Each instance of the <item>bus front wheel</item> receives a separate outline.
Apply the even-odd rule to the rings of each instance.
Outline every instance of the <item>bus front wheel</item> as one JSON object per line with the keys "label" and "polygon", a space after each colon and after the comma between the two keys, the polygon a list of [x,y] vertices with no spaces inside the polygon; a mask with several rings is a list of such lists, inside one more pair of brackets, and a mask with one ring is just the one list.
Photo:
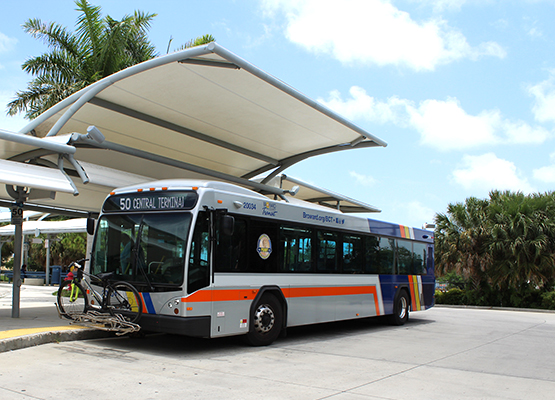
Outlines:
{"label": "bus front wheel", "polygon": [[410,301],[408,293],[404,290],[400,290],[395,299],[394,304],[393,315],[390,316],[390,321],[392,325],[404,325],[408,321],[409,317],[409,313]]}
{"label": "bus front wheel", "polygon": [[253,346],[265,346],[270,344],[277,339],[280,333],[283,321],[283,312],[281,304],[273,294],[264,294],[257,303],[253,313],[251,316],[251,321],[249,331],[246,336],[247,343]]}

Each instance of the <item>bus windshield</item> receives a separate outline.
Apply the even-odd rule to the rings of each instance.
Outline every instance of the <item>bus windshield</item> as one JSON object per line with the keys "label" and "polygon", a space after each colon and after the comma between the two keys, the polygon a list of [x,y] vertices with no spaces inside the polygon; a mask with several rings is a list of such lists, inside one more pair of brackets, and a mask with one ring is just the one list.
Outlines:
{"label": "bus windshield", "polygon": [[122,215],[113,214],[102,216],[98,223],[96,237],[92,253],[91,272],[95,274],[106,272],[115,272],[113,279],[129,281],[138,284],[144,283],[149,290],[177,287],[183,284],[187,237],[190,227],[192,217],[190,213],[171,213],[137,213]]}

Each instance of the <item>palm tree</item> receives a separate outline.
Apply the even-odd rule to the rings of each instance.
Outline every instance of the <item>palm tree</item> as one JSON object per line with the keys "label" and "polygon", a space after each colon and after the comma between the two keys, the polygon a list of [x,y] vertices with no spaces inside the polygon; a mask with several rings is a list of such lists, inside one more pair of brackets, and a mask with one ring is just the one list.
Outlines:
{"label": "palm tree", "polygon": [[447,213],[436,215],[436,262],[438,275],[454,272],[471,281],[474,291],[487,290],[499,299],[511,291],[522,294],[529,287],[551,290],[555,279],[555,193],[525,195],[520,193],[492,191],[489,199],[483,200],[469,197],[465,203],[449,204]]}
{"label": "palm tree", "polygon": [[536,287],[551,286],[554,277],[555,265],[554,253],[555,223],[554,219],[555,203],[553,194],[537,195],[526,196],[521,193],[499,192],[491,192],[490,214],[492,221],[490,251],[495,260],[495,270],[492,275],[493,281],[501,288],[511,287],[518,288],[525,284],[531,284]]}
{"label": "palm tree", "polygon": [[436,231],[435,235],[436,249],[436,265],[440,275],[453,271],[472,282],[475,290],[487,279],[485,274],[492,262],[491,256],[487,251],[488,238],[487,201],[472,197],[467,199],[465,203],[449,204],[447,214],[437,214],[436,219]]}
{"label": "palm tree", "polygon": [[[35,38],[43,40],[52,51],[29,59],[21,66],[23,70],[35,76],[28,85],[27,90],[17,92],[15,100],[9,103],[7,112],[10,116],[24,111],[26,118],[33,119],[63,99],[83,88],[109,75],[133,65],[158,56],[154,46],[148,39],[147,34],[151,22],[156,15],[135,11],[133,15],[126,15],[119,21],[108,16],[101,18],[101,7],[89,4],[87,0],[76,0],[77,9],[80,13],[75,32],[71,33],[64,27],[54,22],[44,23],[38,19],[30,19],[23,26],[25,31]],[[203,44],[214,40],[211,34],[189,41],[189,45]]]}

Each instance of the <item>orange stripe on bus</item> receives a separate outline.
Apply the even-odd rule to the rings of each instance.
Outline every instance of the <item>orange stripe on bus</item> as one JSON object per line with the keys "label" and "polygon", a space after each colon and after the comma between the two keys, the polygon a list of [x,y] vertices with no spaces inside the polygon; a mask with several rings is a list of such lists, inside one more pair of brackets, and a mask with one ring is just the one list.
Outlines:
{"label": "orange stripe on bus", "polygon": [[148,311],[146,305],[145,300],[143,296],[143,293],[139,293],[140,297],[141,297],[142,305],[142,313],[147,314],[148,314]]}
{"label": "orange stripe on bus", "polygon": [[182,302],[198,302],[221,301],[253,300],[258,292],[258,289],[230,289],[228,290],[202,290],[195,293],[188,297],[182,298]]}
{"label": "orange stripe on bus", "polygon": [[[375,286],[348,286],[344,287],[312,287],[290,288],[284,288],[282,292],[286,298],[313,297],[354,295],[369,294],[373,294],[377,314],[380,315],[379,302]],[[181,302],[192,303],[197,302],[254,300],[258,291],[257,289],[223,289],[221,290],[201,290],[188,297],[182,297]]]}
{"label": "orange stripe on bus", "polygon": [[413,276],[411,275],[408,276],[409,283],[409,287],[411,299],[411,307],[414,312],[415,310],[415,306],[414,301],[415,303],[415,293],[413,280]]}
{"label": "orange stripe on bus", "polygon": [[346,287],[320,287],[298,288],[289,288],[289,294],[285,296],[290,298],[301,297],[308,297],[331,296],[356,295],[363,294],[368,294],[370,293],[376,295],[376,290],[375,286],[348,286]]}

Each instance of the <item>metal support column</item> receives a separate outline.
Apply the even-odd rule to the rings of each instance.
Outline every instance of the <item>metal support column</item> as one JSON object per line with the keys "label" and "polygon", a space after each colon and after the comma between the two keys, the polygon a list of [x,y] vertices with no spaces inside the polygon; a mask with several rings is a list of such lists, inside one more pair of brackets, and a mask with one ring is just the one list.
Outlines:
{"label": "metal support column", "polygon": [[20,288],[22,283],[21,276],[21,266],[23,246],[23,240],[22,220],[19,224],[15,224],[14,247],[13,281],[12,300],[12,318],[19,318],[20,304]]}
{"label": "metal support column", "polygon": [[15,226],[14,239],[14,254],[13,277],[12,304],[12,318],[19,318],[20,304],[20,288],[22,283],[21,278],[21,270],[23,247],[23,231],[22,227],[23,223],[23,206],[28,196],[28,192],[22,187],[18,186],[15,188],[9,185],[6,185],[6,190],[15,201],[15,203],[11,209],[11,224]]}
{"label": "metal support column", "polygon": [[48,233],[44,243],[46,250],[46,262],[45,281],[45,285],[49,285],[50,283],[50,247],[51,235],[49,234]]}

